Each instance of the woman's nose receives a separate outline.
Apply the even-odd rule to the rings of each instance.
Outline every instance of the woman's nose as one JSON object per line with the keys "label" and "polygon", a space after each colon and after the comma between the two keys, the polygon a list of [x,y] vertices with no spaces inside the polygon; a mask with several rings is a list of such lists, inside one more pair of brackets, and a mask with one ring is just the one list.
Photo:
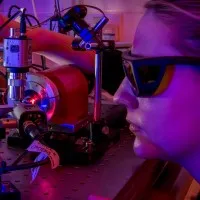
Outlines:
{"label": "woman's nose", "polygon": [[138,108],[139,104],[139,103],[135,95],[134,94],[132,89],[130,83],[126,77],[125,77],[120,86],[116,92],[114,96],[114,102],[116,102],[116,103],[125,105],[127,108],[128,109],[134,109]]}

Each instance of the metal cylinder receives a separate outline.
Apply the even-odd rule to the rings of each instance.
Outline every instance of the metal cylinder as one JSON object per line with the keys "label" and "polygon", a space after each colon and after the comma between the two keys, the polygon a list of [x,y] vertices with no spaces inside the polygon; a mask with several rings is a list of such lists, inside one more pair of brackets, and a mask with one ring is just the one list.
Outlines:
{"label": "metal cylinder", "polygon": [[[133,43],[123,42],[115,42],[114,45],[115,49],[124,49],[131,48],[132,44]],[[86,50],[97,49],[99,45],[98,43],[92,43],[89,42],[84,44],[85,45],[84,47]],[[106,41],[104,43],[103,41],[104,49],[110,49],[110,43]]]}
{"label": "metal cylinder", "polygon": [[81,72],[81,71],[74,67],[69,65],[65,65],[56,68],[43,71],[36,73],[27,73],[27,81],[25,95],[25,100],[29,100],[27,101],[38,104],[42,110],[46,112],[48,120],[54,124],[75,124],[80,121],[84,119],[88,116],[88,83],[86,78]]}
{"label": "metal cylinder", "polygon": [[21,101],[24,97],[24,93],[26,81],[26,74],[24,73],[8,73],[8,98],[9,98],[14,101]]}
{"label": "metal cylinder", "polygon": [[3,63],[4,67],[9,68],[11,68],[17,70],[23,68],[29,68],[32,64],[32,53],[31,44],[31,40],[26,38],[24,39],[17,38],[13,37],[8,38],[4,39],[4,61]]}
{"label": "metal cylinder", "polygon": [[96,33],[103,29],[104,26],[108,23],[109,19],[105,16],[103,16],[98,22],[93,29],[94,32]]}
{"label": "metal cylinder", "polygon": [[102,80],[102,52],[98,51],[97,51],[95,55],[95,92],[94,109],[94,121],[96,122],[100,120],[101,118],[101,96]]}
{"label": "metal cylinder", "polygon": [[12,38],[15,37],[15,29],[14,28],[10,28],[10,36],[8,37]]}
{"label": "metal cylinder", "polygon": [[23,124],[24,132],[28,135],[33,139],[36,139],[40,134],[40,133],[36,125],[31,121],[25,121]]}

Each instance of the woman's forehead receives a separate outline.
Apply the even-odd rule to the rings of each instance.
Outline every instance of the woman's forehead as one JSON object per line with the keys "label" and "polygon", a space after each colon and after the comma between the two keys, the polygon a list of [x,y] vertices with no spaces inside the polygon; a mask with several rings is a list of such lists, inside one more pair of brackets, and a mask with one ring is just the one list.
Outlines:
{"label": "woman's forehead", "polygon": [[156,56],[177,55],[177,53],[175,53],[175,49],[173,48],[172,39],[174,33],[175,35],[175,31],[173,31],[170,27],[166,25],[160,20],[151,12],[147,12],[142,18],[138,25],[134,39],[132,51],[132,53],[147,56]]}

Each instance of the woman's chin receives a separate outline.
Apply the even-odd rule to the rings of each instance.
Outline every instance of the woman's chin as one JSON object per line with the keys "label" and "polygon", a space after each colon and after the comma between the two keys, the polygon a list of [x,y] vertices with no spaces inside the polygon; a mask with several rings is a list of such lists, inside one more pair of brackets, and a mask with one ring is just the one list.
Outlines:
{"label": "woman's chin", "polygon": [[136,156],[147,159],[162,159],[163,157],[163,156],[160,150],[154,145],[146,139],[145,138],[136,136],[135,140],[134,141],[134,146],[133,144],[134,151],[136,155]]}

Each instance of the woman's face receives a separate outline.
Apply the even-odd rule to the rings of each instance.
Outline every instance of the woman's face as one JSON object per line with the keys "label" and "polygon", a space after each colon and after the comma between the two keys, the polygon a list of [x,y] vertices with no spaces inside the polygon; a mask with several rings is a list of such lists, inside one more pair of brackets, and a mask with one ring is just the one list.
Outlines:
{"label": "woman's face", "polygon": [[[200,71],[198,71],[197,67],[185,66],[175,66],[172,79],[169,85],[165,91],[155,96],[148,98],[136,98],[131,89],[129,81],[125,78],[115,95],[114,99],[119,103],[125,104],[128,110],[127,119],[131,124],[130,129],[135,133],[136,137],[134,144],[134,150],[137,155],[144,158],[157,158],[168,159],[176,161],[183,158],[199,148],[200,140]],[[172,38],[176,38],[175,32],[158,20],[154,14],[148,11],[144,16],[140,22],[135,36],[132,50],[134,54],[154,57],[155,56],[165,56],[180,55],[173,46]]]}

